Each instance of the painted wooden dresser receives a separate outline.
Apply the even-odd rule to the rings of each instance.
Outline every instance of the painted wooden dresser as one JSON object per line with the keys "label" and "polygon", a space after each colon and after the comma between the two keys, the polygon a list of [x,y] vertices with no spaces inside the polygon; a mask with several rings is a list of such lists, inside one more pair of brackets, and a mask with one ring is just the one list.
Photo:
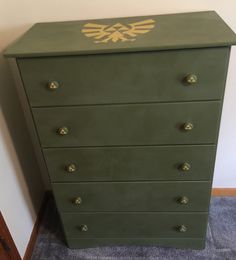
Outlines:
{"label": "painted wooden dresser", "polygon": [[40,146],[36,149],[40,150],[47,168],[68,246],[72,248],[80,248],[109,245],[160,245],[188,248],[200,248],[204,247],[217,141],[231,44],[236,44],[236,36],[217,14],[212,11],[201,12],[152,16],[96,20],[41,23],[36,24],[21,38],[6,50],[5,56],[15,60],[19,71],[23,86],[20,92],[25,93],[35,130]]}

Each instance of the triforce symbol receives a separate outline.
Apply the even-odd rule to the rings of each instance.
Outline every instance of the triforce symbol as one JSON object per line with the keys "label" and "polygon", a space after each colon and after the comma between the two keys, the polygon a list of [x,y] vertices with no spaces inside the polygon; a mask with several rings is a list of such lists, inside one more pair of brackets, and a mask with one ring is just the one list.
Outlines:
{"label": "triforce symbol", "polygon": [[155,20],[151,19],[147,19],[149,20],[145,20],[138,22],[125,25],[121,23],[117,23],[111,26],[109,25],[104,25],[100,24],[90,23],[85,24],[81,32],[86,35],[85,36],[93,38],[95,43],[106,43],[110,41],[114,42],[115,43],[119,41],[123,42],[130,41],[135,41],[137,36],[140,34],[144,34],[149,32],[155,25]]}

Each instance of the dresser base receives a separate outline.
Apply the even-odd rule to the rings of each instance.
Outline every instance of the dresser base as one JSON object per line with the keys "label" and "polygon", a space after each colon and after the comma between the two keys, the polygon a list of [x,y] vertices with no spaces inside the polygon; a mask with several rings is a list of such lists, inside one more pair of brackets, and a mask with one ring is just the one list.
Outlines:
{"label": "dresser base", "polygon": [[104,246],[158,246],[171,247],[187,249],[204,249],[205,247],[205,239],[203,238],[187,238],[183,239],[175,238],[143,238],[139,239],[135,238],[112,238],[108,239],[96,238],[83,239],[73,238],[67,238],[67,244],[69,248],[74,249],[90,248]]}

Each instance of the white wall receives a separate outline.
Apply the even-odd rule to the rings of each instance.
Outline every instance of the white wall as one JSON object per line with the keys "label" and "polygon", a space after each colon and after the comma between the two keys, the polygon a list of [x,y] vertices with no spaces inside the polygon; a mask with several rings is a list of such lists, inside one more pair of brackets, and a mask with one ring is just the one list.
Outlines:
{"label": "white wall", "polygon": [[[38,172],[31,150],[30,142],[28,141],[24,122],[21,113],[7,65],[4,59],[0,56],[0,87],[2,98],[3,107],[0,116],[0,151],[1,165],[0,178],[0,205],[4,215],[17,244],[19,250],[23,255],[35,218],[35,210],[32,205],[37,209],[37,202],[32,203],[32,197],[36,197],[38,202],[42,192],[42,188],[39,181]],[[236,4],[235,0],[222,1],[208,0],[180,0],[176,1],[164,0],[94,0],[90,1],[76,0],[65,1],[61,0],[42,0],[38,1],[26,0],[17,1],[9,0],[0,0],[0,51],[24,32],[35,22],[66,20],[77,20],[81,19],[144,15],[209,10],[216,10],[227,23],[236,31]],[[236,94],[236,50],[232,47],[232,53],[229,72],[226,89],[225,98],[216,164],[214,182],[214,187],[236,187],[235,163],[236,157],[236,122],[234,114],[235,110]],[[24,167],[29,170],[32,169],[34,173],[31,179],[32,183],[39,183],[38,188],[30,195],[27,187]],[[17,150],[24,152],[25,156],[21,156],[20,162],[25,166],[19,164],[19,151],[17,157]],[[31,160],[27,160],[27,155],[30,156]],[[21,142],[17,139],[24,137]],[[20,131],[21,135],[16,133]]]}
{"label": "white wall", "polygon": [[44,186],[42,182],[38,167],[25,123],[21,108],[14,84],[13,79],[6,61],[2,56],[2,51],[9,42],[13,40],[16,34],[11,34],[8,30],[11,25],[12,20],[1,17],[4,12],[2,0],[0,0],[0,101],[1,105],[0,116],[0,163],[0,209],[9,228],[21,256],[23,256],[30,237],[31,233],[44,192]]}

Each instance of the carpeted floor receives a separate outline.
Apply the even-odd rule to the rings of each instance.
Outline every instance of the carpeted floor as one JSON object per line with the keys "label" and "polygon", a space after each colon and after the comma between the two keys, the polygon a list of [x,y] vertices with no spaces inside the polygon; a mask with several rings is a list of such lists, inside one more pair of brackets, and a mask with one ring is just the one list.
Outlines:
{"label": "carpeted floor", "polygon": [[175,260],[204,260],[236,260],[236,197],[214,197],[211,201],[209,224],[208,226],[206,248],[203,250],[188,250],[159,247],[142,247],[138,246],[126,247],[101,247],[88,249],[72,250],[68,249],[63,242],[63,238],[59,223],[57,212],[55,208],[53,200],[49,201],[42,225],[36,243],[33,253],[32,260],[75,260],[73,259],[84,260],[90,259],[97,260],[129,260],[133,259],[140,260],[146,259]]}

